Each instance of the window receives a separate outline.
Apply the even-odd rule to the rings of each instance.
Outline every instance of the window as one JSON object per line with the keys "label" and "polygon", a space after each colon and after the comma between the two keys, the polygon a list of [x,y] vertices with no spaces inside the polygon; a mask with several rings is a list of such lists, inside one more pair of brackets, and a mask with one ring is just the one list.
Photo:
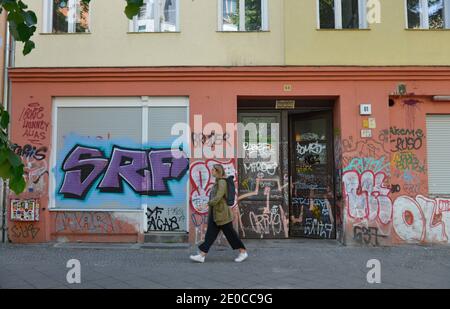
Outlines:
{"label": "window", "polygon": [[367,28],[367,23],[366,12],[367,8],[366,4],[366,0],[318,0],[318,17],[319,23],[318,25],[319,29],[363,29]]}
{"label": "window", "polygon": [[450,156],[448,155],[450,151],[450,143],[447,141],[450,134],[450,115],[427,115],[426,121],[427,125],[427,151],[428,171],[429,193],[431,195],[441,195],[450,196]]}
{"label": "window", "polygon": [[[51,160],[51,172],[49,192],[51,208],[77,211],[94,210],[142,210],[147,205],[153,209],[157,206],[166,209],[178,210],[186,219],[188,208],[188,159],[178,161],[182,168],[171,166],[173,156],[170,150],[180,149],[188,156],[189,147],[187,134],[179,136],[172,134],[172,126],[177,123],[189,123],[188,98],[182,97],[79,97],[64,98],[58,97],[53,100],[53,148]],[[119,170],[112,171],[115,148],[121,153],[118,166]],[[150,153],[160,156],[158,161],[148,161]],[[178,220],[180,230],[186,230],[184,220]],[[127,166],[142,166],[143,169],[127,170]],[[106,184],[111,179],[115,184]]]}
{"label": "window", "polygon": [[267,0],[219,0],[219,31],[268,31],[268,17]]}
{"label": "window", "polygon": [[131,24],[130,32],[174,32],[179,31],[178,14],[179,0],[145,0],[144,5],[141,9],[139,15],[134,18]]}
{"label": "window", "polygon": [[406,0],[407,20],[407,27],[410,29],[439,29],[450,28],[450,0]]}
{"label": "window", "polygon": [[89,32],[89,4],[84,3],[80,0],[45,0],[44,3],[45,7],[44,12],[44,32],[53,33],[84,33]]}

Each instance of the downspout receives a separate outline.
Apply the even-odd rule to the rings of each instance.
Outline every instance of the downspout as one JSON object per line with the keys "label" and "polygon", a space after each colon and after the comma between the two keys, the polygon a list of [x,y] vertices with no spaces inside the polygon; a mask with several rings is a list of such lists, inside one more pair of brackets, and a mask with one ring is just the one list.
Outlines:
{"label": "downspout", "polygon": [[[12,48],[10,31],[9,30],[8,24],[6,21],[6,33],[4,62],[3,83],[3,104],[4,110],[9,111],[10,109],[10,83],[9,79],[8,70],[10,66],[10,61],[14,59],[14,51]],[[7,219],[6,221],[8,207],[7,202],[7,188],[6,183],[7,182],[3,181],[2,190],[2,226],[3,231],[2,236],[2,242],[6,243],[8,238],[7,235]],[[10,139],[10,133],[8,129],[8,139]]]}

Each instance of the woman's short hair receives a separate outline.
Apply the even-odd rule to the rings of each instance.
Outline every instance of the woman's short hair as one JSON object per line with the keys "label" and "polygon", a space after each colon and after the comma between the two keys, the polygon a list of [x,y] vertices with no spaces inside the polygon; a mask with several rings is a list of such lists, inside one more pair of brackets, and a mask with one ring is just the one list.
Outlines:
{"label": "woman's short hair", "polygon": [[225,176],[225,172],[223,166],[220,164],[214,164],[213,167],[215,169],[219,172],[221,176]]}

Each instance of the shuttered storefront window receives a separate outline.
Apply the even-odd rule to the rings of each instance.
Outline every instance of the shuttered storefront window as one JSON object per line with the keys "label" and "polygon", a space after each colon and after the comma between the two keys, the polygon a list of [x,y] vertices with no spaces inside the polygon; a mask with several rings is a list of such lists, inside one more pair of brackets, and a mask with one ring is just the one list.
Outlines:
{"label": "shuttered storefront window", "polygon": [[450,195],[450,115],[428,115],[427,118],[428,168],[429,190],[429,195]]}

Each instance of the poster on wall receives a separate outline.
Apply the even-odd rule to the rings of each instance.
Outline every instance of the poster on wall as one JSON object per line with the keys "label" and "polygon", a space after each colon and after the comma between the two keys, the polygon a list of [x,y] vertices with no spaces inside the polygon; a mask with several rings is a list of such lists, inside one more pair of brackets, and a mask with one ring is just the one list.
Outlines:
{"label": "poster on wall", "polygon": [[11,201],[11,221],[23,221],[27,222],[34,221],[39,221],[39,204],[37,200],[33,199],[25,200],[21,200],[15,199]]}

